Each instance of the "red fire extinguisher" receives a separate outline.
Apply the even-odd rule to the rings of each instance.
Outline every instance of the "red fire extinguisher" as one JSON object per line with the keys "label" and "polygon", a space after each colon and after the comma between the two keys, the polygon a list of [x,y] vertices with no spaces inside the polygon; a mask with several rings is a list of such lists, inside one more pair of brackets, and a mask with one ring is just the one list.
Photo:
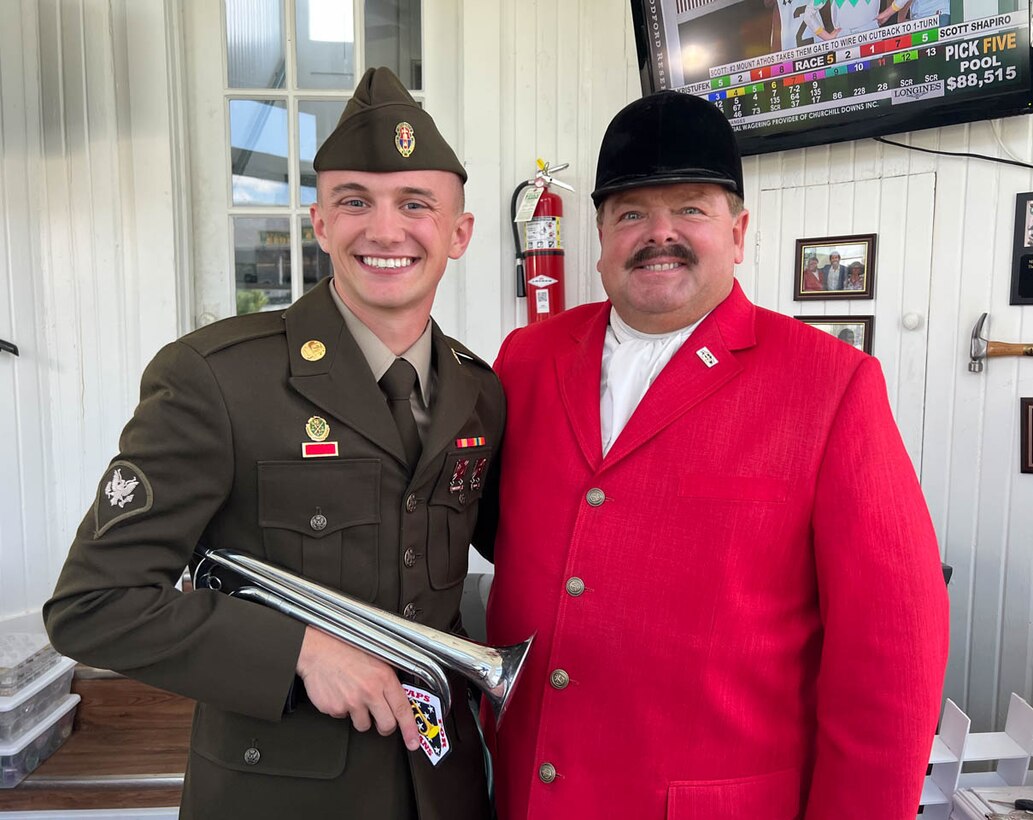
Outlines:
{"label": "red fire extinguisher", "polygon": [[[511,204],[511,213],[517,261],[517,296],[527,298],[527,324],[539,322],[564,310],[564,254],[561,229],[563,210],[562,198],[548,188],[552,185],[573,191],[572,187],[553,178],[552,173],[568,167],[567,163],[552,167],[539,159],[536,174],[532,179],[522,183],[515,189]],[[521,244],[520,225],[524,226],[524,240]],[[533,203],[533,213],[528,214]]]}

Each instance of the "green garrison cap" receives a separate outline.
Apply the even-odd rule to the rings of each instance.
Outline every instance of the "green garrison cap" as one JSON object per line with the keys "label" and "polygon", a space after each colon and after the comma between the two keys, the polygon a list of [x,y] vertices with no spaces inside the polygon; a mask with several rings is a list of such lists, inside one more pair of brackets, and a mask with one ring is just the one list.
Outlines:
{"label": "green garrison cap", "polygon": [[313,163],[315,171],[348,170],[384,173],[413,170],[441,170],[456,173],[465,184],[468,175],[454,152],[438,131],[430,115],[418,105],[396,76],[386,67],[368,69],[345,108],[335,129],[318,150]]}

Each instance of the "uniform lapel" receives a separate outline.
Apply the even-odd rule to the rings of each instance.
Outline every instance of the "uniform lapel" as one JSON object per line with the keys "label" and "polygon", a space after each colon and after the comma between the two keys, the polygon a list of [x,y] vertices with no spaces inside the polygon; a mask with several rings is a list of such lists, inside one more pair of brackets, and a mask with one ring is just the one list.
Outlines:
{"label": "uniform lapel", "polygon": [[650,387],[606,456],[605,465],[610,466],[626,456],[738,375],[743,367],[732,351],[754,346],[754,309],[735,281],[731,294],[706,317],[664,368]]}
{"label": "uniform lapel", "polygon": [[597,469],[602,460],[600,408],[601,358],[610,307],[610,302],[602,302],[597,311],[590,313],[583,324],[573,329],[573,338],[570,347],[556,356],[556,374],[560,393],[570,424],[583,455],[593,470]]}
{"label": "uniform lapel", "polygon": [[[329,292],[329,277],[285,311],[286,334],[289,351],[291,375],[289,380],[292,387],[319,407],[404,463],[405,457],[399,433],[387,409],[385,400],[360,349],[348,331],[342,317]],[[308,361],[301,354],[302,345],[311,340],[320,341],[326,348],[325,355],[315,361]]]}
{"label": "uniform lapel", "polygon": [[[452,346],[436,324],[432,322],[432,332],[433,364],[437,378],[430,421],[420,460],[414,475],[414,481],[426,467],[435,460],[436,456],[453,442],[457,433],[472,415],[479,392],[479,382],[470,371],[472,364],[463,362],[455,353]],[[497,447],[498,442],[488,442]]]}

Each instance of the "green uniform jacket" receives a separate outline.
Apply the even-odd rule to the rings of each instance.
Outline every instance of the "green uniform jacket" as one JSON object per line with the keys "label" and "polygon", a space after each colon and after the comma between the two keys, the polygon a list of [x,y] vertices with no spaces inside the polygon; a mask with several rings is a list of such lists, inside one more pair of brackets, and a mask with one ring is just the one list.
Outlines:
{"label": "green uniform jacket", "polygon": [[[397,732],[387,739],[319,713],[303,697],[294,712],[283,714],[304,632],[303,624],[270,609],[205,589],[182,594],[174,588],[196,545],[235,548],[441,630],[456,630],[464,577],[481,499],[494,502],[498,451],[504,424],[504,400],[498,380],[487,365],[433,327],[431,360],[438,381],[421,459],[409,481],[400,436],[364,357],[348,331],[324,281],[285,311],[232,318],[198,330],[163,348],[144,372],[140,402],[81,526],[44,617],[54,645],[63,654],[198,699],[181,816],[213,818],[407,818],[407,795],[414,790],[421,820],[488,817],[481,747],[462,683],[453,680],[454,707],[444,724],[453,751],[434,768],[423,752],[407,753]],[[325,419],[338,456],[302,458],[308,419]],[[325,355],[309,361],[300,352],[311,339],[323,343]],[[457,487],[456,465],[468,461]]]}

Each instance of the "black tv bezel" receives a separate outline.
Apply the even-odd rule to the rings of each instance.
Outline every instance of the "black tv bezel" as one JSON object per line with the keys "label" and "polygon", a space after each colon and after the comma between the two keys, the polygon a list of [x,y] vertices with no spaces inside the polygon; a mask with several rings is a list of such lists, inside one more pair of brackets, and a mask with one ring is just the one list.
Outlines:
{"label": "black tv bezel", "polygon": [[[916,111],[906,106],[875,115],[869,114],[852,115],[847,121],[836,124],[822,123],[821,127],[764,135],[754,133],[736,132],[740,153],[745,156],[900,134],[942,127],[1033,113],[1033,31],[1030,32],[1030,85],[1024,90],[1012,91],[977,100],[962,102],[944,98],[942,105],[924,107]],[[650,0],[630,0],[641,86],[644,95],[661,90],[656,87],[653,64],[650,60],[644,7]]]}

